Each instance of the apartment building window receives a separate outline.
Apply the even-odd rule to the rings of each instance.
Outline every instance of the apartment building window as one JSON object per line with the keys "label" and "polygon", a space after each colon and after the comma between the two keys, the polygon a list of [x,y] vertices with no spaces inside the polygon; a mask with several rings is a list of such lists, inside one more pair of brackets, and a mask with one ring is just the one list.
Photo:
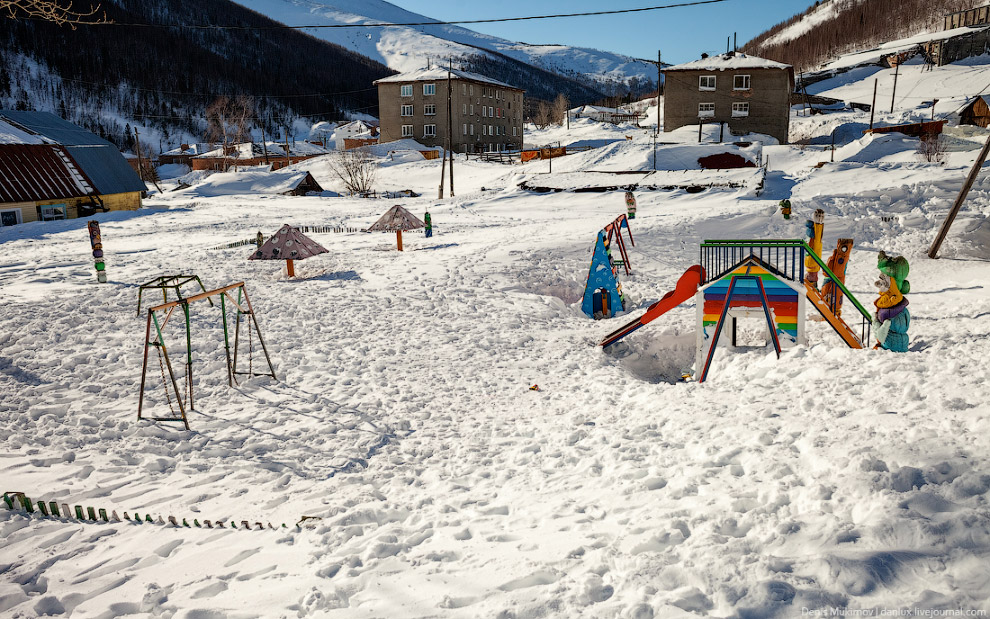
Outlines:
{"label": "apartment building window", "polygon": [[463,84],[462,82],[462,93],[463,95],[467,95],[467,84]]}
{"label": "apartment building window", "polygon": [[735,75],[733,79],[733,90],[751,90],[751,82],[750,75]]}
{"label": "apartment building window", "polygon": [[424,137],[436,137],[436,124],[426,124],[424,127]]}
{"label": "apartment building window", "polygon": [[482,124],[482,131],[484,132],[481,134],[487,136],[487,125]]}
{"label": "apartment building window", "polygon": [[517,137],[517,127],[514,126],[513,128],[513,132],[512,133],[513,137]]}
{"label": "apartment building window", "polygon": [[493,106],[489,106],[488,109],[488,113],[489,117],[494,117],[494,108]]}
{"label": "apartment building window", "polygon": [[470,85],[469,88],[469,93],[471,97],[472,95],[473,97],[474,93],[473,85]]}
{"label": "apartment building window", "polygon": [[413,85],[402,85],[400,88],[400,95],[403,97],[409,97],[413,96]]}
{"label": "apartment building window", "polygon": [[468,104],[464,103],[462,105],[462,114],[466,115],[467,113],[467,105]]}
{"label": "apartment building window", "polygon": [[716,89],[716,76],[712,75],[703,75],[699,77],[699,90],[704,91],[712,91]]}
{"label": "apartment building window", "polygon": [[698,112],[698,116],[702,118],[711,117],[715,116],[715,103],[699,103]]}
{"label": "apartment building window", "polygon": [[424,107],[424,115],[431,116],[436,114],[436,104],[425,104]]}
{"label": "apartment building window", "polygon": [[475,114],[474,108],[474,104],[471,104],[470,107],[470,115],[474,116]]}
{"label": "apartment building window", "polygon": [[473,136],[475,132],[474,129],[474,125],[472,122],[469,127],[469,133],[472,137]]}
{"label": "apartment building window", "polygon": [[413,116],[413,111],[414,105],[401,105],[401,116],[405,117],[409,117]]}
{"label": "apartment building window", "polygon": [[745,117],[749,115],[749,102],[734,102],[732,105],[732,117]]}
{"label": "apartment building window", "polygon": [[413,125],[402,125],[401,129],[401,133],[402,137],[413,137],[414,134]]}
{"label": "apartment building window", "polygon": [[423,84],[423,95],[435,95],[435,84]]}
{"label": "apartment building window", "polygon": [[487,117],[487,107],[485,106],[481,106],[481,113],[482,117]]}
{"label": "apartment building window", "polygon": [[464,135],[468,135],[468,127],[466,123],[464,123],[462,129],[462,134]]}

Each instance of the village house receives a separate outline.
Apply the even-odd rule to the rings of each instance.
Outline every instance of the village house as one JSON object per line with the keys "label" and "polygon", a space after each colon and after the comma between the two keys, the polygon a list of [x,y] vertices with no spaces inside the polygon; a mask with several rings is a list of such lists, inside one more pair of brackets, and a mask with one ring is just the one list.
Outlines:
{"label": "village house", "polygon": [[664,131],[669,132],[684,126],[702,123],[725,123],[726,135],[733,134],[759,133],[772,136],[782,144],[788,143],[790,97],[794,84],[794,74],[792,66],[736,52],[713,56],[702,55],[702,59],[664,68]]}
{"label": "village house", "polygon": [[963,125],[973,125],[985,128],[990,127],[990,95],[979,95],[969,101],[958,111],[959,119],[958,124]]}
{"label": "village house", "polygon": [[140,207],[146,186],[115,146],[84,129],[47,112],[0,110],[0,223],[5,226],[36,221],[48,221],[74,218],[112,210],[135,210]]}
{"label": "village house", "polygon": [[[521,149],[523,141],[523,90],[475,73],[455,69],[450,71],[450,124],[452,131],[450,148],[456,152],[499,152]],[[379,142],[387,142],[403,139],[412,139],[428,147],[446,146],[447,131],[448,69],[439,67],[391,76],[376,81],[379,97],[380,131]]]}
{"label": "village house", "polygon": [[192,167],[192,158],[215,149],[218,145],[199,143],[192,144],[181,144],[178,148],[172,149],[162,153],[158,156],[158,165],[180,164]]}
{"label": "village house", "polygon": [[192,170],[204,170],[225,171],[232,168],[263,166],[269,166],[272,171],[312,158],[328,154],[328,150],[319,145],[304,141],[289,143],[287,156],[286,151],[286,144],[270,141],[263,144],[249,142],[234,144],[225,148],[221,147],[190,158]]}

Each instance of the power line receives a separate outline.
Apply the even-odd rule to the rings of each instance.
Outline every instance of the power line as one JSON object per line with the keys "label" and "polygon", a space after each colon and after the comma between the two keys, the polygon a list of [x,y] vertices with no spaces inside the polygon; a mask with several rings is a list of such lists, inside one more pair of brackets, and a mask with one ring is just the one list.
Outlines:
{"label": "power line", "polygon": [[498,23],[522,21],[623,14],[653,11],[726,2],[727,0],[695,0],[695,1],[628,9],[622,9],[588,12],[539,15],[516,17],[467,20],[391,23],[318,24],[314,25],[290,25],[280,24],[268,26],[247,26],[204,24],[159,24],[137,23],[103,22],[79,25],[108,26],[147,27],[180,28],[215,30],[243,30],[247,31],[264,30],[297,30],[351,28],[371,28],[409,26],[430,26]]}

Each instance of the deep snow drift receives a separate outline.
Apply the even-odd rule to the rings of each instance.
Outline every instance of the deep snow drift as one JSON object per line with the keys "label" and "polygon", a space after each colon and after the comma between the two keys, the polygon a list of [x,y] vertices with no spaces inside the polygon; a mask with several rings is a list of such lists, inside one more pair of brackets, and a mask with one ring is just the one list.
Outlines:
{"label": "deep snow drift", "polygon": [[[520,165],[456,161],[456,198],[435,200],[441,162],[382,156],[380,190],[413,189],[425,197],[397,201],[249,195],[205,197],[192,190],[154,197],[138,212],[100,215],[110,284],[96,284],[85,219],[0,229],[0,395],[1,474],[4,489],[47,500],[188,519],[287,523],[277,531],[224,530],[50,519],[0,509],[0,614],[5,616],[142,617],[799,617],[805,609],[988,609],[990,605],[990,414],[986,357],[990,320],[986,282],[990,180],[980,177],[937,262],[923,257],[984,137],[978,136],[941,166],[911,160],[908,142],[863,140],[845,144],[831,165],[822,146],[770,146],[766,188],[640,191],[629,277],[620,277],[631,306],[626,316],[595,323],[579,311],[595,233],[624,210],[622,193],[525,192],[520,182],[580,174],[582,156]],[[846,283],[870,307],[879,249],[911,260],[911,352],[848,350],[824,323],[809,322],[809,345],[787,349],[779,361],[759,340],[758,325],[744,325],[740,340],[753,347],[720,350],[706,384],[676,382],[693,361],[695,307],[686,303],[604,353],[596,342],[663,295],[698,257],[698,242],[706,238],[802,238],[805,217],[824,208],[826,252],[840,235],[856,238]],[[161,274],[196,273],[210,287],[245,281],[278,376],[227,386],[219,311],[200,301],[192,306],[196,407],[188,433],[179,424],[136,421],[145,319],[135,315],[138,285]],[[252,248],[210,249],[289,225],[364,228],[399,201],[419,217],[429,209],[437,234],[406,233],[400,254],[392,234],[310,233],[331,252],[296,264],[296,280],[287,280],[277,263],[246,260]],[[653,144],[647,131],[625,128],[634,137],[602,150],[617,168],[646,170]],[[181,378],[184,342],[176,316],[165,335]],[[341,190],[323,160],[302,163],[326,189]],[[168,414],[154,357],[150,406]],[[794,218],[782,220],[776,203],[786,196],[794,203]],[[312,528],[294,528],[302,516],[317,516]]]}

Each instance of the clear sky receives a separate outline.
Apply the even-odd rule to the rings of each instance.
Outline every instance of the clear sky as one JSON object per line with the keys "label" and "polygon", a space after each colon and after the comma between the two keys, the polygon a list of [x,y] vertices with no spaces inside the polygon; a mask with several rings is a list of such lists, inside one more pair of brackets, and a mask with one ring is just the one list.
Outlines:
{"label": "clear sky", "polygon": [[[664,62],[679,63],[699,58],[702,52],[717,53],[725,51],[727,38],[738,32],[739,45],[771,26],[807,9],[815,0],[728,0],[723,3],[617,15],[469,25],[463,27],[510,40],[531,43],[555,43],[595,48],[653,60],[660,49]],[[677,3],[684,0],[545,0],[541,2],[530,0],[389,0],[402,8],[439,20],[476,19],[636,8]]]}

